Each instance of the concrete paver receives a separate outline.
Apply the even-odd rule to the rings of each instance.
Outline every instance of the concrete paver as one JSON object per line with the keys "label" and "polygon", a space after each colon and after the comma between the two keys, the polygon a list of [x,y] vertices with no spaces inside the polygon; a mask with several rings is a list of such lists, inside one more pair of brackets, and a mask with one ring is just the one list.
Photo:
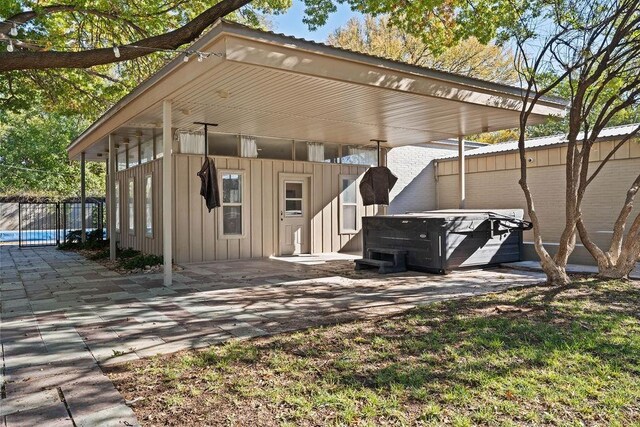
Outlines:
{"label": "concrete paver", "polygon": [[325,257],[301,258],[302,264],[264,259],[193,264],[174,274],[172,285],[164,287],[162,274],[121,275],[76,254],[49,248],[24,248],[1,246],[0,254],[0,333],[4,395],[0,402],[0,418],[7,426],[36,425],[59,426],[138,425],[134,415],[100,367],[190,348],[199,348],[233,339],[244,339],[352,319],[397,313],[419,304],[531,284],[542,280],[541,273],[520,271],[471,271],[439,276],[411,272],[382,276],[370,271],[354,271],[351,258],[328,262]]}

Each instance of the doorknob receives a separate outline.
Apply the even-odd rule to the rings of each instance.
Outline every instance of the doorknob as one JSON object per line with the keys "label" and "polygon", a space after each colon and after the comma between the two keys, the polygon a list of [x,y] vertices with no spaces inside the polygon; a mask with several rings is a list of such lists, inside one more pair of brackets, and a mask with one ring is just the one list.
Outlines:
{"label": "doorknob", "polygon": [[280,216],[281,221],[283,221],[283,212],[281,209]]}

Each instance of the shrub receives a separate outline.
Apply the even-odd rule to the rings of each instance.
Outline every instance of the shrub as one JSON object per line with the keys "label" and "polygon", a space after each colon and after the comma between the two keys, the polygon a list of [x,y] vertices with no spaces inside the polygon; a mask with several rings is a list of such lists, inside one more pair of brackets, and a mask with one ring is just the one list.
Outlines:
{"label": "shrub", "polygon": [[91,254],[87,256],[88,259],[96,261],[105,259],[109,258],[110,254],[110,250],[108,248],[101,250]]}
{"label": "shrub", "polygon": [[141,252],[132,248],[128,247],[130,248],[117,248],[116,256],[123,259],[137,257],[135,256],[141,255]]}
{"label": "shrub", "polygon": [[142,269],[148,266],[153,266],[158,265],[163,263],[163,257],[155,255],[137,253],[139,254],[120,260],[120,267],[124,269],[130,270],[139,268]]}
{"label": "shrub", "polygon": [[106,239],[103,239],[103,229],[97,229],[93,230],[87,234],[85,243],[81,243],[81,230],[71,230],[65,237],[65,241],[59,244],[59,249],[64,250],[97,249],[108,246],[110,240]]}

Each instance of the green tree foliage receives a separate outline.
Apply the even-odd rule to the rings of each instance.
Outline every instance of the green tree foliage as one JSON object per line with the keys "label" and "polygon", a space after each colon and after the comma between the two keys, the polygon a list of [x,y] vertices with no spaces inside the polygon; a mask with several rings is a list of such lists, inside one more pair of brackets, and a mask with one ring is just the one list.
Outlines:
{"label": "green tree foliage", "polygon": [[[69,162],[65,150],[70,141],[77,136],[79,130],[88,126],[88,121],[79,116],[57,113],[46,113],[34,108],[20,112],[0,111],[0,195],[42,196],[60,198],[79,195],[80,185],[80,166],[78,162]],[[87,195],[104,196],[104,163],[87,163]]]}
{"label": "green tree foliage", "polygon": [[[151,51],[146,55],[133,60],[95,66],[90,68],[30,69],[0,73],[0,186],[0,195],[22,194],[64,197],[77,195],[79,191],[79,163],[69,163],[66,152],[67,145],[94,120],[132,89],[177,55],[176,52]],[[18,27],[18,36],[14,37],[16,51],[81,51],[126,44],[141,38],[163,33],[182,26],[211,5],[209,1],[170,0],[161,2],[145,0],[141,1],[117,0],[107,2],[78,0],[54,1],[9,0],[0,2],[0,22],[25,11],[34,11],[34,17]],[[267,26],[264,13],[277,14],[289,8],[292,0],[258,0],[226,17],[257,28]],[[88,163],[87,168],[87,187],[89,194],[104,195],[104,165]],[[0,50],[6,49],[10,26],[5,26],[5,32],[0,31]],[[59,10],[46,8],[60,6]]]}
{"label": "green tree foliage", "polygon": [[[12,38],[16,51],[36,53],[46,51],[75,52],[126,45],[139,39],[164,33],[183,26],[212,5],[210,1],[198,0],[194,1],[172,0],[162,2],[146,0],[132,2],[128,0],[113,0],[108,2],[79,0],[53,1],[8,0],[0,2],[0,20],[20,15],[23,11],[34,11],[34,16],[24,24],[17,27],[18,35]],[[10,71],[0,74],[0,109],[19,110],[38,103],[47,110],[71,113],[80,113],[88,119],[94,119],[130,90],[157,70],[177,54],[172,51],[165,52],[149,50],[145,56],[129,61],[117,62],[115,55],[113,64],[100,65],[87,69],[62,69]],[[256,0],[226,18],[257,27],[266,25],[264,13],[277,14],[291,6],[291,0]],[[5,33],[0,30],[0,41],[4,41],[1,49],[6,50],[9,25],[4,25]]]}
{"label": "green tree foliage", "polygon": [[306,7],[306,16],[304,20],[312,29],[327,22],[328,15],[336,10],[336,3],[345,3],[350,5],[352,9],[368,15],[377,16],[387,15],[391,25],[407,34],[412,34],[421,39],[428,49],[436,55],[464,40],[475,37],[483,44],[487,44],[499,34],[501,28],[512,26],[518,19],[518,7],[527,6],[534,2],[526,0],[476,0],[472,2],[465,0],[304,0]]}
{"label": "green tree foliage", "polygon": [[355,17],[328,37],[328,42],[332,45],[351,50],[453,73],[508,84],[513,84],[517,82],[518,75],[513,64],[514,59],[512,53],[507,49],[493,43],[483,44],[475,37],[470,37],[453,46],[436,53],[419,37],[408,33],[391,25],[390,17],[386,16],[377,17],[368,16],[362,21]]}

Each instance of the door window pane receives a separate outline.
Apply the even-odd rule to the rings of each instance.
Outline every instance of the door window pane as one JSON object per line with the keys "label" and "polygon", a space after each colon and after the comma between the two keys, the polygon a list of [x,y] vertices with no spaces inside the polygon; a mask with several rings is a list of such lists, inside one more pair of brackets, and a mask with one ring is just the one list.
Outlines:
{"label": "door window pane", "polygon": [[303,216],[303,183],[299,182],[285,182],[285,217],[298,217]]}
{"label": "door window pane", "polygon": [[303,215],[302,208],[302,200],[287,200],[286,202],[286,206],[285,215],[288,217],[298,217]]}
{"label": "door window pane", "polygon": [[287,182],[286,185],[286,197],[289,198],[296,198],[301,199],[302,197],[302,192],[303,184],[301,183],[296,182],[296,183],[291,182]]}

